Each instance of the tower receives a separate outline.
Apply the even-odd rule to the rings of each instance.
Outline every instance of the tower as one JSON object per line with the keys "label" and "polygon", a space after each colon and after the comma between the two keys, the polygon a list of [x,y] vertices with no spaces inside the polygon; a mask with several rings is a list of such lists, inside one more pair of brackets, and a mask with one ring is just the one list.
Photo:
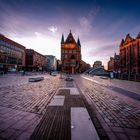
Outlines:
{"label": "tower", "polygon": [[62,33],[61,44],[61,56],[62,66],[62,70],[63,72],[71,74],[78,73],[80,72],[80,68],[81,56],[81,45],[79,37],[77,41],[77,43],[75,40],[71,32],[71,30],[67,37],[65,41],[64,39],[64,35]]}

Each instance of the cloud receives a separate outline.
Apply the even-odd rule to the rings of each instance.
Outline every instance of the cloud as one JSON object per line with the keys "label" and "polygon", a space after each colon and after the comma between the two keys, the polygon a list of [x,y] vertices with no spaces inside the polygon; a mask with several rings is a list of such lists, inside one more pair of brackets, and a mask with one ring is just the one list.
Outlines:
{"label": "cloud", "polygon": [[92,27],[91,22],[88,18],[84,17],[82,17],[81,19],[80,17],[79,23],[80,21],[80,25],[82,29],[83,30],[87,32],[89,32],[90,31]]}
{"label": "cloud", "polygon": [[100,8],[98,7],[93,8],[95,9],[91,9],[87,15],[79,18],[79,23],[83,33],[89,33],[91,30],[93,26],[92,24],[95,19],[95,17],[96,17],[98,13]]}
{"label": "cloud", "polygon": [[42,34],[38,32],[33,33],[38,37],[40,37]]}
{"label": "cloud", "polygon": [[48,30],[52,32],[53,33],[57,32],[57,27],[55,26],[52,26],[48,27]]}

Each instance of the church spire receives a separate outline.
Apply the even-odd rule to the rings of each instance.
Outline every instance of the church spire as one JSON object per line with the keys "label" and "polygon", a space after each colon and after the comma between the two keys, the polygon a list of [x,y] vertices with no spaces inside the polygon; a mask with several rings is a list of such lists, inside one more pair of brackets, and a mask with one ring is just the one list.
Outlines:
{"label": "church spire", "polygon": [[77,42],[78,48],[80,46],[81,48],[81,45],[79,37],[78,38]]}
{"label": "church spire", "polygon": [[64,35],[62,33],[61,44],[64,44]]}

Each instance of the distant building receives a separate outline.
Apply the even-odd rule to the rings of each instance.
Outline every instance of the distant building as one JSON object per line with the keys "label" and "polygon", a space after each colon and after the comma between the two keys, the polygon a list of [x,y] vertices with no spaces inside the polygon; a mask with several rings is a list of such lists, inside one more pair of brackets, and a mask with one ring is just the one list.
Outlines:
{"label": "distant building", "polygon": [[108,70],[110,71],[114,71],[114,57],[110,57],[110,60],[108,62]]}
{"label": "distant building", "polygon": [[85,61],[81,60],[80,65],[80,72],[82,73],[89,69],[90,69],[90,64],[87,64]]}
{"label": "distant building", "polygon": [[93,65],[93,68],[104,68],[104,66],[103,66],[101,61],[95,61]]}
{"label": "distant building", "polygon": [[6,71],[9,69],[13,69],[12,68],[19,70],[23,69],[25,66],[25,47],[6,37],[0,34],[0,70],[5,70],[3,71],[7,70]]}
{"label": "distant building", "polygon": [[119,47],[120,51],[120,71],[123,73],[129,73],[127,74],[134,73],[134,74],[139,73],[140,75],[140,33],[139,33],[136,38],[137,39],[133,39],[128,33],[126,36],[125,41],[123,38],[122,40]]}
{"label": "distant building", "polygon": [[114,57],[110,57],[110,60],[108,62],[108,70],[110,71],[119,72],[120,71],[120,67],[119,63],[120,65],[119,60],[119,55],[115,55],[117,54],[115,52]]}
{"label": "distant building", "polygon": [[44,69],[45,65],[45,56],[37,52],[32,49],[26,49],[26,69],[30,71],[34,71],[32,70],[39,71],[39,70],[42,71]]}
{"label": "distant building", "polygon": [[55,56],[51,55],[45,55],[46,59],[46,64],[47,62],[46,66],[47,64],[46,70],[49,71],[56,71],[57,69],[57,60]]}
{"label": "distant building", "polygon": [[73,73],[71,74],[78,73],[82,70],[80,70],[81,68],[80,69],[81,55],[81,46],[79,38],[78,37],[77,43],[75,40],[71,32],[71,30],[68,36],[64,42],[64,37],[62,34],[61,45],[61,55],[62,67],[62,71],[68,73]]}
{"label": "distant building", "polygon": [[61,60],[57,60],[57,71],[61,71],[61,67],[62,63]]}

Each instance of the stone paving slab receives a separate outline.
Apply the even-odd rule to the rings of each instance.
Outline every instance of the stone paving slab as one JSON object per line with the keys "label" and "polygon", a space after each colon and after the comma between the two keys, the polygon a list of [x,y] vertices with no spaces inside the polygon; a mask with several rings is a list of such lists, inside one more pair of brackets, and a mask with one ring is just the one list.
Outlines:
{"label": "stone paving slab", "polygon": [[86,108],[84,107],[72,107],[71,110],[71,136],[72,138],[70,139],[75,140],[99,140],[99,137],[93,124],[88,113]]}

